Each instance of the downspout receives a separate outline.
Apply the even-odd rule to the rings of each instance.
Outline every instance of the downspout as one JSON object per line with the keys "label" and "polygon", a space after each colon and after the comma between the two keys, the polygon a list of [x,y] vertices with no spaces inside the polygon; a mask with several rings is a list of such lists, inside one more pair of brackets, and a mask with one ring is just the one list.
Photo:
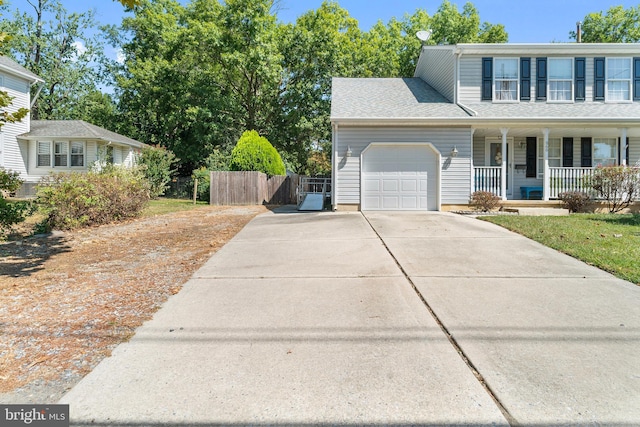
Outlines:
{"label": "downspout", "polygon": [[475,110],[459,102],[459,98],[460,66],[460,60],[463,53],[463,49],[459,47],[453,52],[456,58],[454,62],[455,69],[454,72],[455,77],[454,98],[454,103],[462,109],[469,115],[473,117],[477,116],[478,114]]}
{"label": "downspout", "polygon": [[38,88],[38,89],[31,102],[30,106],[30,110],[32,110],[44,86],[44,82],[40,82]]}

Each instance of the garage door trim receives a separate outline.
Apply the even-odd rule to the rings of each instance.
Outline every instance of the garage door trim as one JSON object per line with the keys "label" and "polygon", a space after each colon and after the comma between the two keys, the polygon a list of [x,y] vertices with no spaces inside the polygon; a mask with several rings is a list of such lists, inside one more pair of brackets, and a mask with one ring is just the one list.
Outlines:
{"label": "garage door trim", "polygon": [[441,154],[432,143],[426,142],[374,142],[367,145],[360,154],[360,204],[361,208],[364,208],[364,174],[365,176],[364,167],[364,158],[368,150],[377,147],[400,147],[404,146],[423,147],[432,151],[435,157],[436,163],[436,210],[441,211]]}

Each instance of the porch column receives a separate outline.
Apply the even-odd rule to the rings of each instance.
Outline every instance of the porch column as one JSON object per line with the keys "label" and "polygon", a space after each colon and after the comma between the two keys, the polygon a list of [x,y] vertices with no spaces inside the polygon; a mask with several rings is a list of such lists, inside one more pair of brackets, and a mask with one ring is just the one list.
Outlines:
{"label": "porch column", "polygon": [[547,128],[542,129],[544,138],[543,153],[543,200],[548,201],[549,199],[550,189],[549,166],[549,129]]}
{"label": "porch column", "polygon": [[502,146],[501,151],[502,155],[501,170],[501,196],[503,201],[507,201],[507,163],[508,159],[507,152],[507,138],[508,128],[500,128],[502,136]]}
{"label": "porch column", "polygon": [[470,192],[469,196],[475,192],[476,191],[475,174],[475,169],[473,160],[474,148],[474,134],[476,129],[475,128],[471,128],[470,137],[471,150],[470,163],[470,180],[471,178]]}
{"label": "porch column", "polygon": [[626,151],[627,137],[627,128],[621,128],[621,132],[619,148],[620,156],[620,165],[625,166],[627,165]]}

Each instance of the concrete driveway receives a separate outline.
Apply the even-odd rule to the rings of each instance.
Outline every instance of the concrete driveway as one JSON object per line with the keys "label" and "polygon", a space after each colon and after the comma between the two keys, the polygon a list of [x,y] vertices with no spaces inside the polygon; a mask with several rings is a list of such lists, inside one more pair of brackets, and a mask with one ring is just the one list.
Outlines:
{"label": "concrete driveway", "polygon": [[300,213],[283,211],[261,215],[251,222],[192,277],[181,292],[170,299],[151,321],[142,326],[131,341],[120,346],[60,401],[69,404],[74,425],[259,425],[288,424],[381,425],[634,424],[640,424],[640,289],[490,224],[449,214],[366,213]]}

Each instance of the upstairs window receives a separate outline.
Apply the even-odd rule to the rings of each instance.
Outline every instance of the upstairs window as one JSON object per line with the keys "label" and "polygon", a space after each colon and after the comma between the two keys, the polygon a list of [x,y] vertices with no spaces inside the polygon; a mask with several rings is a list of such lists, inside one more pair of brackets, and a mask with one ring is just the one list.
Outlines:
{"label": "upstairs window", "polygon": [[606,67],[606,83],[607,87],[606,92],[606,100],[614,102],[625,101],[631,101],[631,85],[632,79],[631,62],[631,58],[607,58]]}
{"label": "upstairs window", "polygon": [[494,101],[512,101],[514,102],[518,100],[519,61],[518,58],[494,58]]}
{"label": "upstairs window", "polygon": [[549,101],[563,101],[568,102],[573,100],[573,60],[570,58],[548,58],[548,91]]}

